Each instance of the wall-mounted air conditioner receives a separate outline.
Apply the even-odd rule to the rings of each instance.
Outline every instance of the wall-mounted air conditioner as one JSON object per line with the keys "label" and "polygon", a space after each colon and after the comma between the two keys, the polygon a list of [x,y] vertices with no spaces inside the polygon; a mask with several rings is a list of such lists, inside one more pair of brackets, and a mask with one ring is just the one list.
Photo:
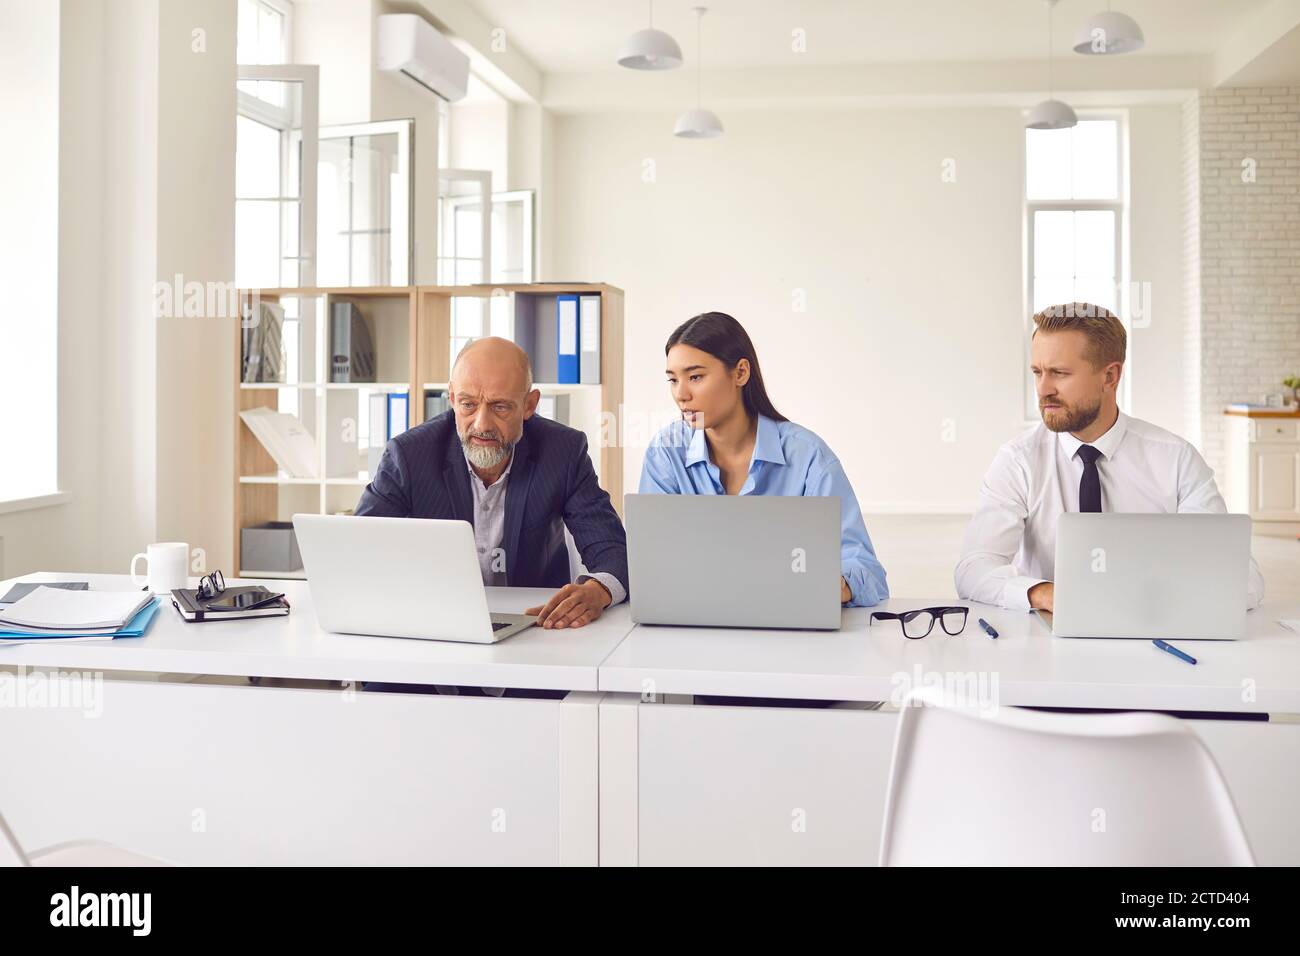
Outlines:
{"label": "wall-mounted air conditioner", "polygon": [[450,102],[461,101],[467,94],[470,60],[426,20],[415,14],[383,14],[378,17],[378,38],[377,63],[379,71],[404,74],[425,89]]}

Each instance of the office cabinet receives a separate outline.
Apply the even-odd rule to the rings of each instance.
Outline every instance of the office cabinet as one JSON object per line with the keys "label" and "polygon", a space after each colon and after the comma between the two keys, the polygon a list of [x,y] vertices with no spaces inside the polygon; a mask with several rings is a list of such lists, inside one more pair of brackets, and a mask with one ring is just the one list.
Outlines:
{"label": "office cabinet", "polygon": [[1226,494],[1229,511],[1249,514],[1255,522],[1300,522],[1300,415],[1279,411],[1228,412],[1228,442],[1229,458]]}

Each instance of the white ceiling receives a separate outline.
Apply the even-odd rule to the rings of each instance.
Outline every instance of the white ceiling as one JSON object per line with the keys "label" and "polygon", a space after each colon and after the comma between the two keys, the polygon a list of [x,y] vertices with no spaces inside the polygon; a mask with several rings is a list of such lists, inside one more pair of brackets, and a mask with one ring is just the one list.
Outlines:
{"label": "white ceiling", "polygon": [[[701,0],[710,9],[703,21],[705,69],[724,69],[950,61],[958,62],[1039,59],[1046,50],[1047,7],[1043,0],[712,0]],[[469,0],[492,27],[505,27],[506,39],[546,74],[616,70],[615,54],[626,35],[647,25],[647,0]],[[1112,6],[1138,19],[1148,42],[1141,56],[1210,54],[1268,0],[1117,0]],[[696,42],[692,0],[659,0],[654,5],[654,25],[671,33],[683,48],[689,66],[694,62]],[[1059,0],[1054,13],[1056,54],[1070,57],[1071,36],[1090,14],[1106,8],[1107,0]],[[805,30],[806,53],[792,51],[792,30]]]}

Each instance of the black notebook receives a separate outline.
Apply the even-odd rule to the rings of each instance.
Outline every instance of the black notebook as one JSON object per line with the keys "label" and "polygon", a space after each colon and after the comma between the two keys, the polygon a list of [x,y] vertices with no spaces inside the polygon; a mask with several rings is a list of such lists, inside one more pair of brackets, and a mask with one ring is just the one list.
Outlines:
{"label": "black notebook", "polygon": [[[171,592],[173,605],[186,622],[207,622],[227,620],[244,620],[261,617],[286,616],[291,608],[283,595],[277,595],[275,601],[261,606],[244,610],[214,610],[208,607],[208,601],[200,600],[196,589],[175,589]],[[272,593],[263,586],[229,587],[222,593],[222,597],[251,592],[259,592],[271,597]]]}

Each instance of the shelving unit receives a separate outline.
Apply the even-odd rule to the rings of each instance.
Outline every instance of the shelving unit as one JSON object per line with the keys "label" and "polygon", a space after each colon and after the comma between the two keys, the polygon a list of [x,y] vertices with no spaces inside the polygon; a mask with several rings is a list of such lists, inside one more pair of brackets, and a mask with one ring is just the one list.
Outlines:
{"label": "shelving unit", "polygon": [[[241,290],[245,316],[258,300],[278,303],[284,310],[285,382],[237,383],[237,411],[263,407],[296,415],[317,443],[316,475],[296,478],[277,471],[276,462],[237,414],[234,493],[234,574],[245,577],[303,578],[302,572],[268,572],[241,568],[240,530],[270,521],[287,521],[296,513],[338,513],[352,510],[369,480],[369,396],[375,392],[407,392],[410,428],[423,422],[425,392],[447,389],[453,357],[453,314],[458,310],[477,311],[483,317],[478,335],[505,334],[512,337],[536,316],[554,313],[556,296],[563,294],[600,295],[601,384],[534,383],[544,395],[569,395],[569,424],[585,432],[598,479],[622,514],[622,449],[604,439],[607,422],[616,424],[623,399],[623,291],[607,284],[539,284],[509,285],[275,289]],[[330,382],[329,311],[334,302],[352,302],[366,318],[372,332],[378,382]],[[239,328],[235,340],[237,371],[242,367],[243,334]],[[534,364],[538,379],[548,368],[545,357]],[[548,347],[545,341],[532,343],[534,349]]]}

